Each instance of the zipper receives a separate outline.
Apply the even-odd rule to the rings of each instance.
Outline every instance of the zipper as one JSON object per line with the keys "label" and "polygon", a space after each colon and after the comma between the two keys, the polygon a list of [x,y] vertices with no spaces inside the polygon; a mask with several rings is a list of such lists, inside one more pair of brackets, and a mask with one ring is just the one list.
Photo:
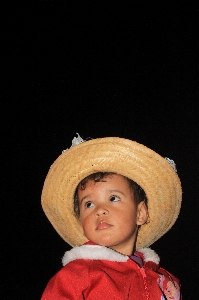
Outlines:
{"label": "zipper", "polygon": [[144,287],[146,295],[146,300],[149,300],[150,298],[148,289],[146,279],[146,275],[145,270],[142,266],[142,268],[140,268],[140,271],[142,275],[144,284]]}

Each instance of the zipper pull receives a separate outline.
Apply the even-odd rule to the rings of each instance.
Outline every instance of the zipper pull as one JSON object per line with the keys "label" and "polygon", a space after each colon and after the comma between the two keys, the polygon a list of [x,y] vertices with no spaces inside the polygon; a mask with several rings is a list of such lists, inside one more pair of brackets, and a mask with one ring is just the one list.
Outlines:
{"label": "zipper pull", "polygon": [[143,277],[146,278],[145,268],[144,270],[144,268],[140,268],[140,271]]}

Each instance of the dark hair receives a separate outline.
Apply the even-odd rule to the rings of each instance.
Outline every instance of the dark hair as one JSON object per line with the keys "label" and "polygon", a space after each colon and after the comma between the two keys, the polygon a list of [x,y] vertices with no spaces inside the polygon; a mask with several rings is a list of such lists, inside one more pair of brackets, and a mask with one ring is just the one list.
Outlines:
{"label": "dark hair", "polygon": [[[75,191],[74,198],[74,212],[76,217],[79,218],[80,212],[79,208],[78,195],[78,188],[80,188],[82,190],[84,190],[88,181],[91,180],[95,182],[99,182],[101,181],[108,176],[110,176],[115,174],[117,173],[109,172],[96,172],[98,173],[94,173],[84,178],[78,185]],[[144,201],[147,207],[147,201],[148,203],[147,197],[144,191],[137,183],[125,176],[123,176],[129,183],[134,195],[134,198],[137,205],[141,202]]]}

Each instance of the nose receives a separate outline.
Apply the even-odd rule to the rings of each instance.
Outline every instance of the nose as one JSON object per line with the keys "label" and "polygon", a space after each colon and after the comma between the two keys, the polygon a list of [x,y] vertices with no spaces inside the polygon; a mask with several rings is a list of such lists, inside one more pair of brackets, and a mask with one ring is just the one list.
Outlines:
{"label": "nose", "polygon": [[107,208],[103,207],[97,207],[96,212],[96,216],[98,217],[104,215],[108,215],[108,213],[109,213]]}

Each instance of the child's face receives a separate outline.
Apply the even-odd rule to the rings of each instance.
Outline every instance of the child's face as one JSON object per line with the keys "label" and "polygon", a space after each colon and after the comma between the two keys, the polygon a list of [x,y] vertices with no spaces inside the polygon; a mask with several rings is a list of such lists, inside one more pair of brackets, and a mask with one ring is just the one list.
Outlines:
{"label": "child's face", "polygon": [[84,190],[78,189],[78,195],[80,210],[80,220],[86,237],[97,244],[109,247],[125,255],[131,255],[133,250],[137,232],[137,225],[141,225],[147,220],[139,221],[140,211],[144,209],[147,215],[146,205],[142,202],[137,206],[134,200],[134,196],[129,183],[123,176],[114,174],[115,175],[108,176],[98,183],[91,180],[88,181]]}

